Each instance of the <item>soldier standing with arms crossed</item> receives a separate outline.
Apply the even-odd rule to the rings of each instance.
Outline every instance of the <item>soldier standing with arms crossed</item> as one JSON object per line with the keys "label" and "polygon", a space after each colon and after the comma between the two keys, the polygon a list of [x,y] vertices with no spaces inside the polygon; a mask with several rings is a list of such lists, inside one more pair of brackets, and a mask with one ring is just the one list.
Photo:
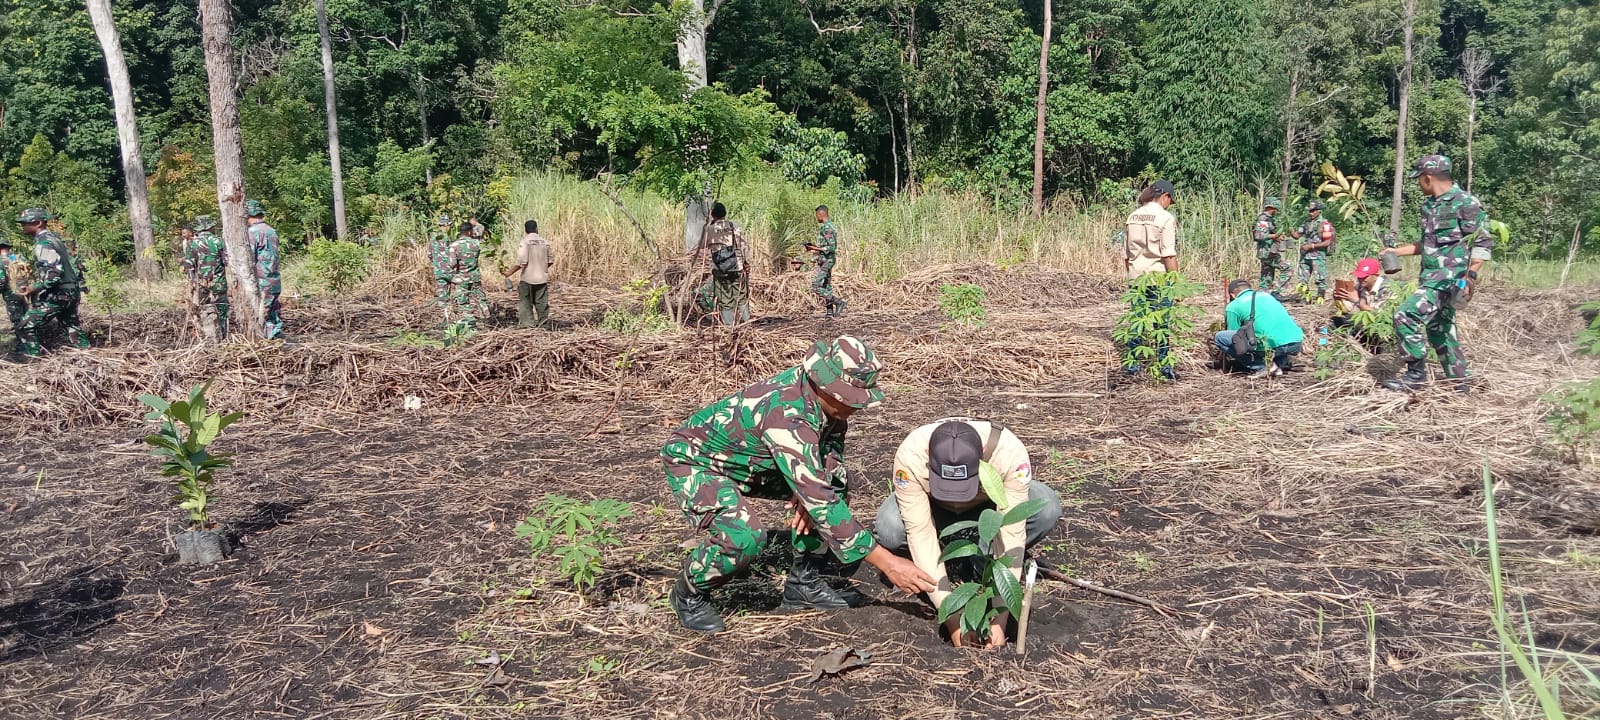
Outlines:
{"label": "soldier standing with arms crossed", "polygon": [[1408,176],[1416,179],[1426,196],[1421,209],[1421,242],[1400,246],[1391,251],[1398,256],[1422,256],[1418,290],[1402,302],[1395,315],[1394,324],[1406,362],[1406,371],[1382,383],[1387,389],[1407,392],[1427,386],[1426,351],[1430,344],[1437,353],[1446,378],[1458,380],[1460,392],[1469,392],[1467,360],[1455,329],[1455,309],[1472,295],[1482,265],[1492,257],[1493,240],[1489,230],[1487,213],[1477,198],[1459,187],[1453,179],[1451,159],[1441,155],[1428,155],[1417,160]]}
{"label": "soldier standing with arms crossed", "polygon": [[1281,210],[1281,201],[1275,197],[1267,197],[1263,209],[1257,218],[1251,235],[1256,244],[1257,257],[1261,265],[1257,288],[1277,296],[1288,282],[1289,268],[1283,257],[1283,249],[1281,243],[1284,235],[1277,230],[1277,215]]}

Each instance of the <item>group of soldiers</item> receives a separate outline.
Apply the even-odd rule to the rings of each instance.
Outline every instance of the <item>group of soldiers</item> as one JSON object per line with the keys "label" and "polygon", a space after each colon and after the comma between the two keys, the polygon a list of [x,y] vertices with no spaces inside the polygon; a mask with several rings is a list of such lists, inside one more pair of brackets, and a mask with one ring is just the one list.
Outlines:
{"label": "group of soldiers", "polygon": [[[1491,222],[1481,201],[1455,183],[1451,159],[1435,154],[1417,159],[1409,174],[1426,196],[1421,208],[1421,236],[1418,242],[1385,249],[1383,261],[1363,258],[1353,273],[1353,288],[1335,294],[1342,312],[1378,309],[1387,290],[1378,268],[1388,275],[1399,271],[1399,256],[1421,256],[1418,288],[1399,304],[1393,320],[1405,371],[1382,382],[1384,388],[1410,392],[1428,386],[1427,351],[1432,347],[1440,362],[1445,378],[1463,392],[1470,391],[1467,362],[1455,324],[1456,310],[1472,297],[1483,264],[1491,259],[1495,233],[1505,238],[1504,226]],[[1278,216],[1283,206],[1277,198],[1268,198],[1252,232],[1261,266],[1257,287],[1229,287],[1230,300],[1255,289],[1277,296],[1289,282],[1285,244],[1291,239],[1300,241],[1300,268],[1308,286],[1315,285],[1318,299],[1326,296],[1327,258],[1336,241],[1333,225],[1322,216],[1322,202],[1311,203],[1308,222],[1286,233],[1278,231]],[[1129,218],[1124,262],[1131,279],[1148,272],[1170,271],[1178,268],[1173,216],[1165,210],[1173,201],[1173,184],[1163,180],[1148,188],[1139,207]],[[1229,318],[1229,332],[1238,330],[1244,318]],[[1299,346],[1298,337],[1283,346]]]}
{"label": "group of soldiers", "polygon": [[65,332],[68,344],[77,348],[89,348],[89,338],[81,327],[78,310],[85,289],[82,264],[69,243],[48,226],[52,216],[44,208],[25,209],[17,218],[21,233],[32,240],[32,261],[23,259],[4,237],[0,239],[0,291],[17,339],[16,356],[23,361],[40,357],[43,351],[43,331],[52,320],[57,321]]}
{"label": "group of soldiers", "polygon": [[489,318],[488,303],[481,276],[480,261],[487,228],[473,216],[455,226],[449,214],[440,214],[435,219],[436,231],[431,234],[428,244],[428,254],[435,285],[435,301],[443,316],[443,324],[462,323],[470,327],[476,327],[480,320]]}
{"label": "group of soldiers", "polygon": [[[181,259],[187,286],[189,303],[194,309],[193,323],[200,337],[206,341],[217,342],[227,339],[230,313],[227,270],[228,260],[226,246],[216,232],[219,223],[213,215],[201,215],[182,231]],[[280,244],[276,230],[266,222],[265,206],[255,199],[244,202],[246,218],[250,270],[262,299],[263,336],[268,339],[282,339],[281,298],[282,289]]]}
{"label": "group of soldiers", "polygon": [[[711,209],[711,218],[704,228],[690,263],[691,268],[708,276],[695,292],[696,303],[702,312],[716,315],[721,325],[730,326],[750,321],[749,296],[750,253],[741,228],[727,217],[727,209],[723,203],[715,202]],[[813,257],[814,272],[811,287],[813,293],[822,303],[826,317],[835,317],[844,312],[848,304],[833,291],[832,278],[838,252],[838,228],[831,220],[829,208],[821,204],[814,212],[818,228],[815,240],[803,246]]]}

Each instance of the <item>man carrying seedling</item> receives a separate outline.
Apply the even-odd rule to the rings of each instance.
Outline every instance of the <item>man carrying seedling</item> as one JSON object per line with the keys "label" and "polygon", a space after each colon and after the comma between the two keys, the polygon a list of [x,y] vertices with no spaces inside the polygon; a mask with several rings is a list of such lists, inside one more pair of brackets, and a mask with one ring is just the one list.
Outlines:
{"label": "man carrying seedling", "polygon": [[49,213],[42,208],[28,208],[17,217],[22,231],[33,239],[33,281],[24,293],[31,305],[17,327],[18,351],[26,357],[37,358],[42,354],[41,331],[51,319],[58,320],[66,331],[69,343],[74,347],[82,349],[90,346],[88,338],[81,329],[78,312],[81,279],[77,262],[65,240],[47,227]]}
{"label": "man carrying seedling", "polygon": [[214,216],[200,215],[193,223],[194,235],[185,239],[182,262],[190,295],[195,301],[201,337],[211,341],[226,340],[229,305],[226,271],[226,253],[224,243],[213,232],[217,224]]}
{"label": "man carrying seedling", "polygon": [[820,205],[815,209],[816,219],[819,224],[817,239],[814,243],[807,245],[806,249],[814,254],[816,266],[812,286],[812,291],[824,301],[826,317],[835,317],[843,312],[847,304],[834,293],[831,281],[832,273],[836,260],[838,239],[836,226],[831,222],[828,206]]}
{"label": "man carrying seedling", "polygon": [[715,202],[711,211],[711,220],[703,229],[701,241],[696,251],[696,257],[708,257],[711,278],[697,292],[699,306],[705,311],[717,311],[721,325],[730,326],[748,321],[750,317],[748,298],[748,248],[741,229],[727,218],[727,209],[723,203]]}
{"label": "man carrying seedling", "polygon": [[281,338],[283,328],[280,299],[282,288],[280,272],[280,256],[279,239],[275,229],[266,223],[264,205],[256,200],[247,200],[245,206],[248,222],[247,230],[253,257],[251,262],[263,303],[264,339]]}
{"label": "man carrying seedling", "polygon": [[708,535],[690,553],[668,598],[683,627],[702,633],[722,632],[726,626],[709,600],[709,592],[744,571],[764,547],[766,532],[745,498],[786,499],[795,558],[784,585],[783,603],[790,608],[839,609],[849,605],[820,575],[829,550],[846,566],[863,560],[879,569],[893,585],[911,594],[935,590],[932,579],[910,561],[888,552],[852,515],[846,503],[846,473],[843,457],[848,418],[859,410],[879,405],[885,396],[875,385],[881,367],[874,353],[858,338],[843,336],[831,341],[818,341],[801,364],[719,400],[691,415],[670,437],[660,453],[668,484],[690,523]]}
{"label": "man carrying seedling", "polygon": [[481,277],[479,263],[481,251],[480,241],[473,234],[475,225],[469,221],[459,225],[459,236],[449,247],[448,257],[454,307],[456,316],[475,328],[479,318],[487,318],[487,309],[481,290]]}
{"label": "man carrying seedling", "polygon": [[[1124,245],[1123,263],[1130,281],[1151,272],[1176,272],[1178,268],[1175,218],[1168,210],[1174,200],[1174,187],[1170,181],[1159,180],[1144,190],[1139,197],[1140,206],[1127,218]],[[1157,348],[1158,362],[1166,359],[1170,348],[1164,344]],[[1169,367],[1161,370],[1166,379],[1176,379],[1176,373]],[[1140,366],[1133,364],[1123,368],[1130,374],[1138,372]],[[1153,295],[1149,295],[1159,306],[1170,307],[1170,301],[1160,301]],[[1152,286],[1146,292],[1159,293],[1159,288]]]}
{"label": "man carrying seedling", "polygon": [[452,218],[446,214],[440,214],[434,219],[438,229],[430,235],[428,247],[428,257],[435,284],[435,301],[443,316],[443,323],[449,325],[451,298],[451,273],[449,267],[449,251],[452,243],[451,234]]}
{"label": "man carrying seedling", "polygon": [[1456,307],[1472,296],[1481,266],[1492,257],[1493,239],[1489,231],[1487,213],[1477,198],[1460,188],[1453,179],[1451,159],[1441,155],[1428,155],[1417,160],[1408,176],[1417,179],[1426,196],[1421,209],[1421,242],[1395,247],[1396,256],[1421,255],[1419,286],[1398,308],[1393,322],[1407,366],[1403,373],[1382,383],[1386,389],[1409,392],[1427,385],[1426,351],[1429,344],[1434,348],[1447,378],[1459,381],[1459,391],[1469,392],[1467,360],[1454,325]]}
{"label": "man carrying seedling", "polygon": [[1309,219],[1305,224],[1291,232],[1293,238],[1304,241],[1300,248],[1300,258],[1299,273],[1305,283],[1310,286],[1314,278],[1318,300],[1325,298],[1327,293],[1327,257],[1332,251],[1335,240],[1335,230],[1331,222],[1322,216],[1325,204],[1318,200],[1311,202],[1309,209]]}
{"label": "man carrying seedling", "polygon": [[[977,521],[984,509],[1013,509],[1032,499],[1040,507],[999,529],[994,553],[1010,559],[1008,568],[1020,580],[1024,549],[1038,543],[1057,525],[1063,511],[1059,495],[1045,484],[1032,481],[1028,450],[1016,435],[990,421],[956,417],[936,421],[914,430],[899,446],[894,461],[892,494],[880,505],[873,530],[880,545],[899,554],[908,550],[917,567],[930,576],[937,587],[926,595],[936,609],[942,606],[952,589],[940,541],[941,532],[957,522]],[[1003,612],[991,620],[986,645],[996,648],[1004,644],[1008,612]],[[959,615],[953,615],[944,623],[954,646],[970,642],[961,631]],[[1004,607],[1003,599],[995,598],[994,607]]]}
{"label": "man carrying seedling", "polygon": [[1282,243],[1284,235],[1277,230],[1277,215],[1281,210],[1281,201],[1275,197],[1267,197],[1263,209],[1257,218],[1253,230],[1252,236],[1256,244],[1257,257],[1261,264],[1258,287],[1275,295],[1288,285],[1289,277],[1289,266],[1284,256]]}

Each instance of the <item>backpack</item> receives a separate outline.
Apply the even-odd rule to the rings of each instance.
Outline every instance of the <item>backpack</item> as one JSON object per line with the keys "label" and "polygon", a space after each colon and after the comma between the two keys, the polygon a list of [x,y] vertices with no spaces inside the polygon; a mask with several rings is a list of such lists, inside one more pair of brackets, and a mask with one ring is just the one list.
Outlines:
{"label": "backpack", "polygon": [[742,264],[735,248],[731,245],[721,245],[712,250],[710,256],[713,274],[723,278],[730,278],[739,276],[742,271]]}
{"label": "backpack", "polygon": [[1257,350],[1257,337],[1254,329],[1255,313],[1255,303],[1259,291],[1252,290],[1251,308],[1249,318],[1240,326],[1232,337],[1231,346],[1235,356],[1242,359],[1248,357]]}

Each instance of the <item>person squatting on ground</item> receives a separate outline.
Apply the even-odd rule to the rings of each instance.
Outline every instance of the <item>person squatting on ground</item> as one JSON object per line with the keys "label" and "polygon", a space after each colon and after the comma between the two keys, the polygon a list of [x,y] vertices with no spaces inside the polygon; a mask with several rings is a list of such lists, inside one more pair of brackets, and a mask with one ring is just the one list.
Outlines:
{"label": "person squatting on ground", "polygon": [[1283,235],[1277,231],[1277,215],[1281,210],[1281,201],[1275,197],[1267,197],[1253,227],[1252,237],[1256,245],[1256,253],[1261,266],[1257,287],[1275,295],[1289,285],[1290,267],[1284,256]]}
{"label": "person squatting on ground", "polygon": [[194,232],[185,236],[183,247],[182,264],[189,296],[195,305],[199,336],[210,343],[226,340],[230,307],[226,271],[226,252],[224,242],[214,233],[217,223],[213,216],[201,215],[195,219],[192,228]]}
{"label": "person squatting on ground", "polygon": [[282,290],[280,270],[280,248],[278,234],[265,220],[265,210],[263,204],[256,200],[247,200],[245,206],[248,222],[247,230],[252,256],[251,264],[262,300],[263,337],[268,340],[282,337],[283,332],[280,297]]}
{"label": "person squatting on ground", "polygon": [[451,232],[452,218],[446,214],[440,214],[434,219],[438,229],[430,235],[428,246],[428,257],[435,284],[435,302],[441,313],[443,326],[450,323],[451,297],[450,247],[452,243]]}
{"label": "person squatting on ground", "polygon": [[[1174,200],[1174,187],[1169,181],[1159,180],[1144,190],[1139,198],[1140,206],[1127,218],[1123,261],[1128,279],[1133,280],[1152,272],[1173,272],[1178,271],[1175,218],[1167,209]],[[1169,353],[1170,347],[1164,344],[1157,348],[1157,359],[1164,360]],[[1175,373],[1169,367],[1162,372],[1169,379],[1175,379]],[[1123,368],[1130,373],[1137,373],[1140,368],[1135,364]],[[1160,290],[1151,286],[1146,292],[1157,295]]]}
{"label": "person squatting on ground", "polygon": [[[27,263],[14,250],[9,239],[0,236],[0,301],[4,304],[6,313],[10,323],[11,333],[15,333],[28,309],[28,304],[25,295],[12,289],[11,263],[19,263],[19,270]],[[20,284],[26,280],[26,273],[16,278],[19,286],[16,290],[21,290]]]}
{"label": "person squatting on ground", "polygon": [[1312,201],[1308,209],[1309,219],[1305,224],[1291,232],[1292,237],[1303,242],[1300,248],[1299,276],[1304,284],[1309,287],[1314,283],[1318,299],[1327,297],[1327,259],[1332,253],[1336,238],[1336,233],[1333,224],[1322,216],[1325,206],[1322,201]]}
{"label": "person squatting on ground", "polygon": [[711,211],[711,221],[703,228],[701,240],[695,254],[697,258],[703,256],[708,258],[711,278],[696,291],[697,302],[702,312],[717,312],[721,325],[729,326],[750,321],[750,310],[748,301],[749,283],[748,246],[738,225],[727,219],[727,209],[723,203],[715,202]]}
{"label": "person squatting on ground", "polygon": [[49,213],[41,208],[29,208],[17,216],[22,232],[33,239],[33,280],[24,293],[30,305],[17,328],[18,350],[24,356],[36,358],[42,354],[41,334],[44,327],[51,320],[58,320],[66,332],[69,344],[73,347],[82,349],[90,346],[88,337],[81,329],[78,309],[81,295],[81,281],[79,266],[68,245],[58,234],[48,228]]}
{"label": "person squatting on ground", "polygon": [[467,221],[460,224],[458,237],[449,247],[447,268],[449,272],[454,316],[457,321],[465,321],[469,326],[476,327],[480,318],[487,319],[486,298],[482,292],[480,266],[481,244],[478,238],[474,236],[474,223]]}
{"label": "person squatting on ground", "polygon": [[[1352,325],[1352,313],[1359,311],[1372,311],[1380,309],[1393,295],[1388,282],[1382,275],[1380,262],[1374,258],[1360,259],[1352,273],[1353,282],[1350,288],[1336,287],[1334,293],[1334,306],[1329,325],[1336,329]],[[1362,341],[1370,343],[1371,339],[1363,336]]]}
{"label": "person squatting on ground", "polygon": [[1392,249],[1397,256],[1421,255],[1421,266],[1418,289],[1401,303],[1393,321],[1406,364],[1406,371],[1382,383],[1385,388],[1401,391],[1420,389],[1427,384],[1426,349],[1431,344],[1438,357],[1446,377],[1460,382],[1458,390],[1469,391],[1467,360],[1455,328],[1455,312],[1472,294],[1482,265],[1492,257],[1493,240],[1488,228],[1487,212],[1476,197],[1460,188],[1453,179],[1451,159],[1441,155],[1429,155],[1417,160],[1410,172],[1426,195],[1421,210],[1421,241]]}
{"label": "person squatting on ground", "polygon": [[[545,327],[549,317],[548,296],[549,268],[554,264],[553,249],[548,241],[539,234],[536,221],[528,219],[525,223],[525,234],[517,251],[516,264],[504,272],[507,278],[520,273],[517,288],[519,301],[518,310],[518,328]],[[535,321],[535,309],[538,315]]]}
{"label": "person squatting on ground", "polygon": [[836,226],[832,223],[827,205],[820,205],[815,209],[816,219],[819,224],[817,238],[812,244],[806,245],[806,249],[814,254],[815,272],[812,283],[812,291],[823,300],[826,317],[833,317],[842,313],[848,304],[835,294],[832,284],[832,275],[837,257],[838,236]]}
{"label": "person squatting on ground", "polygon": [[[1044,506],[1025,519],[1000,528],[998,553],[1012,559],[1009,568],[1020,580],[1024,551],[1040,542],[1059,522],[1063,509],[1058,493],[1042,483],[1032,482],[1031,466],[1026,447],[1013,433],[990,421],[956,417],[932,422],[911,432],[899,446],[894,459],[892,494],[880,506],[873,528],[878,544],[900,555],[908,551],[915,565],[931,578],[936,586],[926,597],[937,609],[953,589],[942,554],[941,532],[955,522],[978,519],[985,509],[996,508],[991,499],[981,492],[981,466],[988,465],[1003,479],[1008,508],[1031,499],[1041,500]],[[987,645],[994,648],[1004,644],[1009,613],[1003,612],[992,621]],[[960,618],[954,615],[944,624],[954,646],[970,642],[960,633]]]}
{"label": "person squatting on ground", "polygon": [[[1291,367],[1290,356],[1299,354],[1303,348],[1304,333],[1280,301],[1270,294],[1253,290],[1248,280],[1233,280],[1228,287],[1230,300],[1225,310],[1227,329],[1216,333],[1214,340],[1217,346],[1227,359],[1244,366],[1256,378],[1281,375]],[[1233,341],[1240,328],[1252,320],[1256,343],[1252,350],[1242,354],[1234,348]],[[1265,361],[1265,353],[1268,348],[1272,354],[1272,363],[1269,368]]]}
{"label": "person squatting on ground", "polygon": [[931,578],[916,565],[878,545],[848,508],[844,449],[849,416],[881,403],[884,395],[876,386],[881,366],[871,349],[858,338],[843,336],[831,341],[818,341],[800,364],[695,411],[670,437],[660,453],[669,489],[679,501],[688,521],[707,536],[689,553],[668,599],[683,627],[706,634],[726,629],[708,594],[744,571],[764,547],[766,530],[754,514],[747,497],[786,500],[795,558],[782,592],[785,607],[835,609],[850,605],[820,575],[830,551],[846,566],[865,561],[880,570],[895,587],[912,594],[936,590]]}

